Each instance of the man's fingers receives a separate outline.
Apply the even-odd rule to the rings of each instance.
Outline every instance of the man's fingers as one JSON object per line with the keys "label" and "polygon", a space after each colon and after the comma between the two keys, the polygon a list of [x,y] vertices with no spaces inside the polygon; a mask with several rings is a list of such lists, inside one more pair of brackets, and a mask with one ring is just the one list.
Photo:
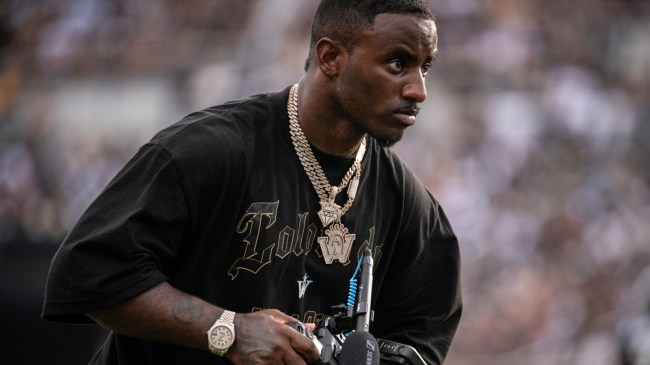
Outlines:
{"label": "man's fingers", "polygon": [[[235,363],[244,363],[247,359],[251,360],[255,359],[273,363],[283,362],[288,365],[301,365],[318,361],[320,353],[311,339],[286,324],[296,322],[296,319],[277,310],[272,309],[251,314],[241,315],[237,318],[240,331],[235,346],[237,350],[231,354]],[[269,359],[265,360],[260,358],[261,354],[266,352]],[[313,330],[314,324],[304,326]]]}
{"label": "man's fingers", "polygon": [[295,333],[290,335],[290,344],[293,349],[299,354],[309,363],[314,362],[320,358],[320,354],[316,346],[313,342],[313,340],[304,335],[301,334],[296,331],[292,331]]}
{"label": "man's fingers", "polygon": [[288,315],[280,311],[275,309],[270,309],[272,310],[268,310],[269,313],[273,319],[279,322],[284,324],[294,322],[298,321],[295,318]]}

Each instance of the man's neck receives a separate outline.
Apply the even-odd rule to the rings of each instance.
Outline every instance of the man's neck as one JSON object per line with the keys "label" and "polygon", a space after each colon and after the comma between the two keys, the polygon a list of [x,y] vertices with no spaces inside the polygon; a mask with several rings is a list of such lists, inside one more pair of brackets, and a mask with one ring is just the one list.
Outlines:
{"label": "man's neck", "polygon": [[308,141],[319,150],[330,155],[343,156],[354,156],[366,134],[354,128],[353,124],[341,116],[341,112],[334,102],[327,87],[313,87],[306,75],[301,80],[299,84],[298,107],[298,119],[300,126]]}

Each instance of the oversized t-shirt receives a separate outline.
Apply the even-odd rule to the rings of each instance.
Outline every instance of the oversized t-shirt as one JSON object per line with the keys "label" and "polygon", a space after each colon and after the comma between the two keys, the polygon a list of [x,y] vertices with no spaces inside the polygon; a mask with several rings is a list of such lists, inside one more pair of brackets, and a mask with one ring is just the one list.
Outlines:
{"label": "oversized t-shirt", "polygon": [[[317,237],[327,237],[318,217],[319,200],[291,144],[287,111],[288,88],[281,92],[257,95],[199,111],[161,131],[131,159],[81,217],[65,239],[51,265],[43,314],[44,319],[81,324],[91,321],[83,313],[114,305],[137,295],[164,281],[183,291],[227,309],[242,313],[274,308],[305,322],[320,323],[324,317],[339,312],[331,307],[346,303],[349,281],[365,248],[372,250],[374,260],[372,303],[375,314],[370,330],[376,337],[408,344],[418,349],[429,364],[440,363],[446,354],[460,318],[459,255],[457,240],[440,205],[390,149],[382,147],[373,138],[367,137],[367,151],[361,165],[361,177],[355,202],[341,220],[352,243],[349,261],[326,264]],[[138,339],[112,333],[91,363],[104,364],[229,364],[227,360],[199,350]],[[338,184],[354,160],[314,152],[332,184]],[[344,204],[348,195],[342,192],[336,202]]]}

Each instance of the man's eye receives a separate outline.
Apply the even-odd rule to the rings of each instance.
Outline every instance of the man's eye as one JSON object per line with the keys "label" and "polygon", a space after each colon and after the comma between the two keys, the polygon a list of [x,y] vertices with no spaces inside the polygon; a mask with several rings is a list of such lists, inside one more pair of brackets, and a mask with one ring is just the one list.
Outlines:
{"label": "man's eye", "polygon": [[425,76],[426,76],[429,70],[431,65],[430,63],[427,63],[422,66],[422,75]]}
{"label": "man's eye", "polygon": [[402,72],[404,69],[404,65],[402,61],[400,60],[395,60],[389,63],[389,65],[392,71],[397,72]]}

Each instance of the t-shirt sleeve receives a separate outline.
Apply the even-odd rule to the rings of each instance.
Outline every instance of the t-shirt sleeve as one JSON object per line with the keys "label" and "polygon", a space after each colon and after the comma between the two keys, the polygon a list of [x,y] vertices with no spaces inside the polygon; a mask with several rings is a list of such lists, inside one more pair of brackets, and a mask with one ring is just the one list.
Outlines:
{"label": "t-shirt sleeve", "polygon": [[416,187],[414,194],[405,196],[405,214],[402,222],[404,229],[390,265],[388,279],[383,286],[375,306],[375,316],[371,331],[376,337],[410,345],[417,349],[428,364],[441,364],[446,356],[458,325],[462,310],[460,282],[460,257],[457,239],[440,205],[423,187]]}
{"label": "t-shirt sleeve", "polygon": [[187,228],[188,210],[181,180],[173,160],[164,149],[156,145],[149,144],[142,147],[117,175],[87,210],[69,233],[52,261],[47,284],[42,318],[49,320],[72,323],[86,323],[90,321],[84,313],[113,305],[137,295],[161,282],[165,281],[182,244],[183,231]]}

